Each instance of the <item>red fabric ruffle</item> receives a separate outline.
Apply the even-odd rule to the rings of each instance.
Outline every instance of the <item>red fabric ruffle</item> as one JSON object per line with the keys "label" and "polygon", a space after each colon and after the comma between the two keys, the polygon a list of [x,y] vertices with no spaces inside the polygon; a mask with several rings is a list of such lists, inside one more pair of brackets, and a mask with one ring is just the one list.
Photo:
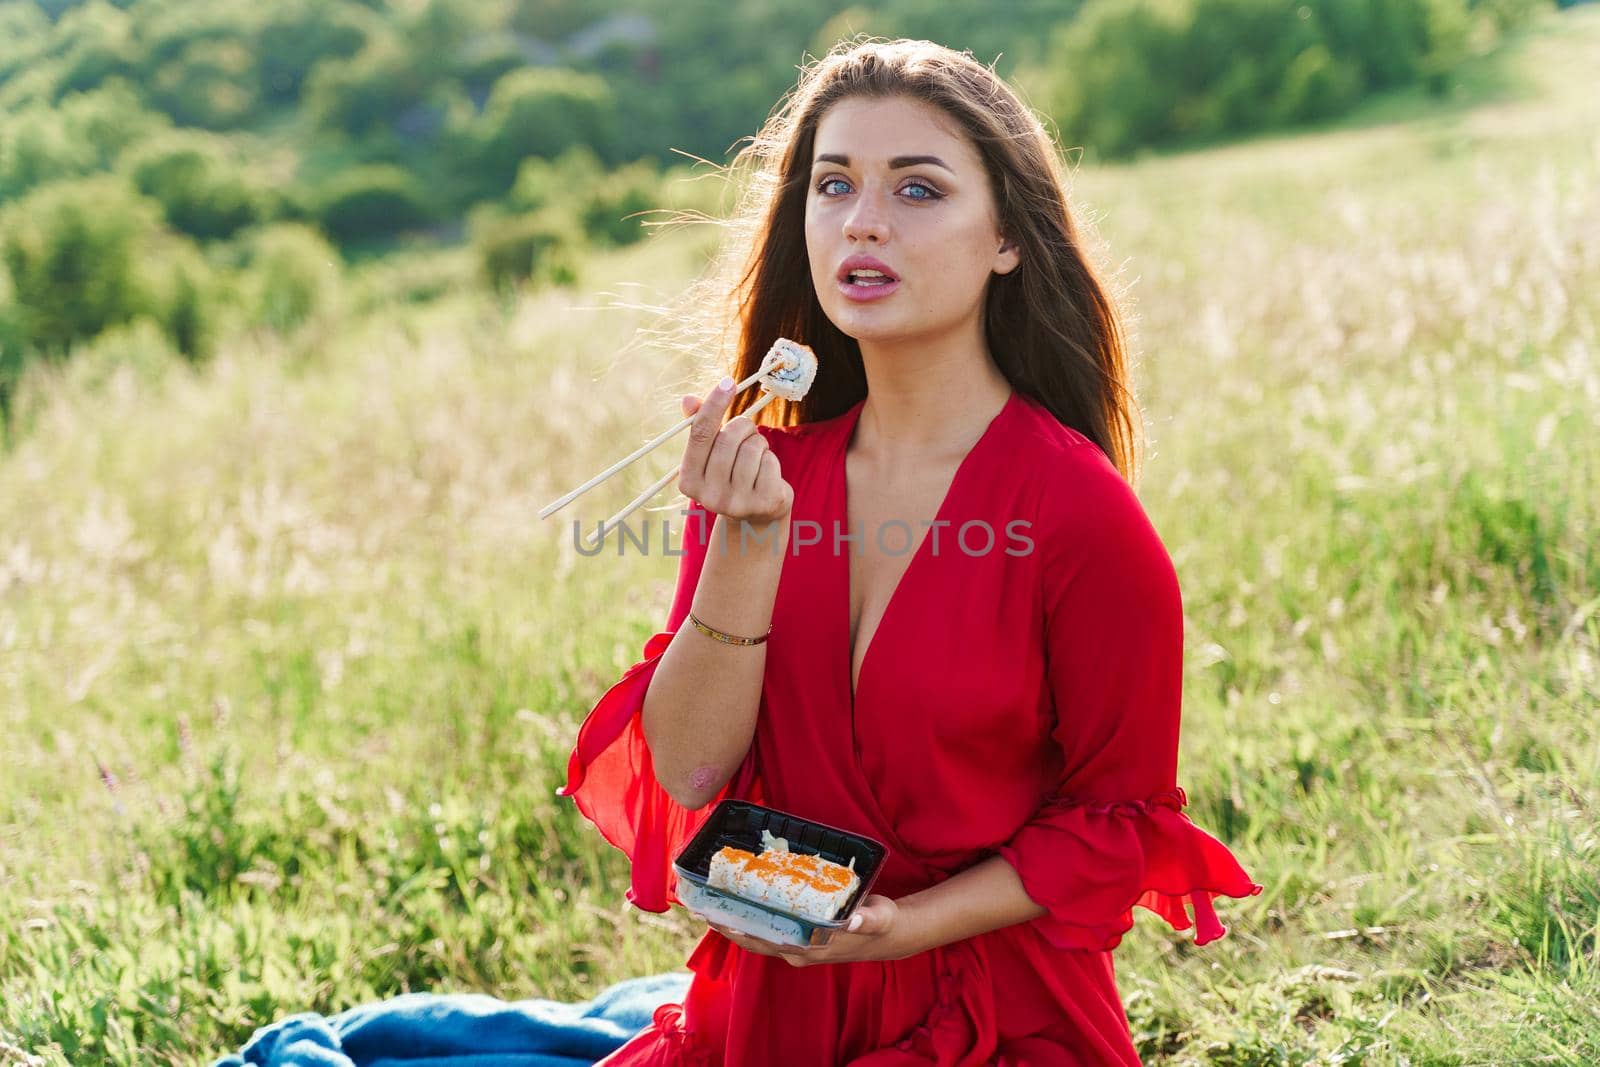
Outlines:
{"label": "red fabric ruffle", "polygon": [[719,1053],[685,1027],[684,1006],[677,1003],[660,1004],[653,1013],[651,1022],[621,1046],[596,1063],[595,1067],[720,1067],[722,1059]]}
{"label": "red fabric ruffle", "polygon": [[595,824],[607,841],[630,857],[633,869],[626,899],[640,909],[659,913],[680,902],[674,891],[676,877],[672,862],[719,801],[730,795],[762,802],[755,779],[753,754],[747,757],[737,773],[703,808],[689,810],[672,798],[655,776],[640,717],[645,694],[662,655],[676,630],[656,632],[644,645],[644,659],[632,666],[606,691],[584,721],[569,761],[567,783],[555,791],[557,796],[572,796],[582,814]]}
{"label": "red fabric ruffle", "polygon": [[[1176,931],[1196,927],[1195,945],[1204,945],[1226,934],[1212,904],[1212,896],[1244,897],[1259,894],[1264,887],[1252,881],[1226,845],[1197,826],[1180,810],[1189,802],[1181,786],[1135,801],[1103,803],[1054,798],[998,851],[1016,869],[1029,896],[1049,912],[1033,921],[1044,938],[1058,948],[1106,951],[1115,948],[1132,925],[1135,905],[1157,913]],[[1186,900],[1193,908],[1193,921],[1184,907]]]}

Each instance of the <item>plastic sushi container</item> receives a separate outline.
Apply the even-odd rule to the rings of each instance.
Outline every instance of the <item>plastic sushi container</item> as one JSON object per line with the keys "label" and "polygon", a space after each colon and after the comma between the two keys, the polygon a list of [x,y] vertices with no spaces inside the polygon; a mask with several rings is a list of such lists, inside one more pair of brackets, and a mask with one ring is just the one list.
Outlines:
{"label": "plastic sushi container", "polygon": [[[889,851],[885,845],[876,839],[743,800],[727,799],[721,801],[675,860],[676,894],[686,907],[729,928],[773,943],[813,948],[826,944],[848,921],[860,901],[871,891]],[[762,850],[763,831],[786,840],[791,851],[816,855],[842,865],[852,865],[861,881],[834,917],[822,920],[803,916],[708,885],[711,858],[723,847],[731,846],[759,854]]]}

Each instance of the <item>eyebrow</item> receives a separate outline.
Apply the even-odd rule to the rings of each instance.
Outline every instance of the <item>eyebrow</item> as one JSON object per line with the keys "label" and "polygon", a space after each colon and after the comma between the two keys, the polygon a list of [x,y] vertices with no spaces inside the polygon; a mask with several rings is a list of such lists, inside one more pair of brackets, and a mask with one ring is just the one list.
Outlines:
{"label": "eyebrow", "polygon": [[[901,169],[925,164],[939,166],[953,174],[955,170],[937,156],[927,155],[894,156],[889,162],[889,169]],[[817,156],[813,164],[830,163],[848,167],[851,163],[848,156],[833,154],[823,154]]]}

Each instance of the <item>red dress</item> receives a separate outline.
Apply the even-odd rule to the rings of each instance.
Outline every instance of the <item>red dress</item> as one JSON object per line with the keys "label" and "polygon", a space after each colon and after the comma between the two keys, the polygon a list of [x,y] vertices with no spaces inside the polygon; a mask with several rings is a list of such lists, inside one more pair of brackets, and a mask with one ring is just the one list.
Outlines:
{"label": "red dress", "polygon": [[[902,959],[801,967],[742,949],[709,928],[687,961],[694,975],[683,1003],[661,1006],[650,1025],[600,1064],[717,1067],[885,1067],[1139,1064],[1115,981],[1111,951],[1132,925],[1134,904],[1155,912],[1179,931],[1196,926],[1196,945],[1224,935],[1210,898],[1261,892],[1225,846],[1187,819],[1177,775],[1184,620],[1174,565],[1133,492],[1098,446],[1016,390],[966,456],[871,638],[853,699],[850,688],[849,567],[846,516],[846,453],[863,400],[833,419],[763,432],[795,492],[789,546],[777,590],[755,738],[740,770],[716,797],[737,796],[876,837],[891,850],[874,892],[894,898],[917,892],[997,853],[1014,865],[1029,896],[1049,914]],[[691,606],[712,517],[693,503],[667,625],[595,706],[582,725],[563,789],[610,842],[632,859],[631,904],[658,913],[674,904],[672,859],[711,809],[684,810],[657,783],[638,717],[656,663]],[[890,553],[916,539],[886,524],[880,544]]]}

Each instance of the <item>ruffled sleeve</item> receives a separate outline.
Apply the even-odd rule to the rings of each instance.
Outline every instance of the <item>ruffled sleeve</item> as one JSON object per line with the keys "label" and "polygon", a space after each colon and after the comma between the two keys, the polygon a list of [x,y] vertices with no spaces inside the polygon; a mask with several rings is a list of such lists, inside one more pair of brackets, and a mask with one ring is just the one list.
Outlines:
{"label": "ruffled sleeve", "polygon": [[712,532],[715,515],[691,500],[684,527],[675,592],[665,628],[645,641],[641,660],[633,665],[606,691],[582,723],[568,766],[567,783],[556,790],[556,796],[571,796],[581,811],[610,843],[628,855],[633,865],[626,899],[641,910],[664,912],[675,903],[673,860],[718,802],[729,796],[761,801],[755,770],[754,745],[734,777],[703,808],[689,810],[672,798],[655,776],[651,754],[645,740],[640,714],[648,687],[663,653],[690,610]]}
{"label": "ruffled sleeve", "polygon": [[1183,661],[1183,617],[1180,591],[1173,563],[1133,491],[1098,447],[1085,440],[1054,457],[1051,482],[1040,505],[1038,533],[1047,679],[1055,714],[1052,735],[1059,761],[1054,787],[1034,816],[997,850],[1016,868],[1027,894],[1049,913],[1031,921],[1051,944],[1064,949],[1110,950],[1133,925],[1134,905],[1156,912],[1177,931],[1195,925],[1197,946],[1226,934],[1212,907],[1212,896],[1243,897],[1261,892],[1228,849],[1181,812],[1188,799],[1176,782]]}

